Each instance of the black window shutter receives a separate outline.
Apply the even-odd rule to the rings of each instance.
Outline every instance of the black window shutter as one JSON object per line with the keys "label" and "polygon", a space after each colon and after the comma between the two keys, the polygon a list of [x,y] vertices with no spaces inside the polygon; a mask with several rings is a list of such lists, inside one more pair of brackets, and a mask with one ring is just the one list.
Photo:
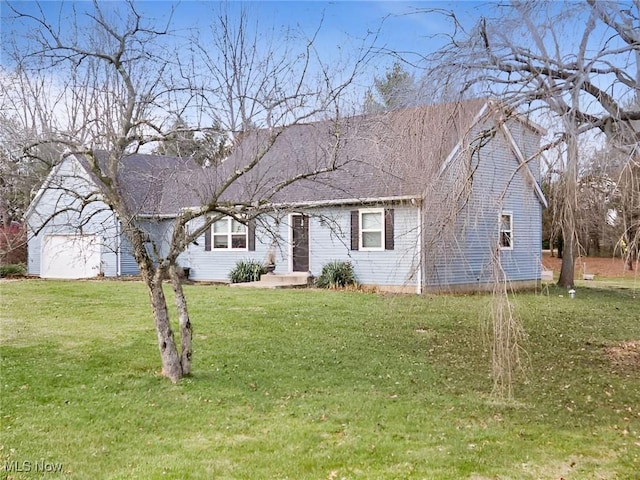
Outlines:
{"label": "black window shutter", "polygon": [[351,211],[351,250],[359,250],[359,210]]}
{"label": "black window shutter", "polygon": [[248,236],[248,250],[251,251],[255,251],[255,239],[256,241],[255,234],[255,220],[249,220],[247,224]]}
{"label": "black window shutter", "polygon": [[385,250],[394,250],[394,209],[385,209],[384,213],[385,219]]}
{"label": "black window shutter", "polygon": [[211,234],[212,226],[210,225],[205,231],[205,251],[211,251]]}

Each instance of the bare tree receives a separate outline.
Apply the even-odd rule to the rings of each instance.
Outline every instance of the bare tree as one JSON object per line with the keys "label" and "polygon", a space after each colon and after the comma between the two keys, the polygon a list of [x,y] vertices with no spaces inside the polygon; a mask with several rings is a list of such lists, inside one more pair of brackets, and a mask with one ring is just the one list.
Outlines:
{"label": "bare tree", "polygon": [[609,157],[616,153],[605,148],[584,155],[588,160],[582,162],[578,184],[578,232],[579,242],[587,256],[594,255],[612,255],[618,253],[616,246],[623,233],[617,222],[617,213],[619,193],[617,182],[619,175],[619,170],[616,166],[616,161]]}
{"label": "bare tree", "polygon": [[[51,92],[49,80],[42,78],[31,78],[18,72],[14,74],[0,70],[0,130],[0,222],[1,234],[0,261],[6,263],[24,263],[26,259],[26,236],[23,228],[19,225],[28,206],[33,194],[42,183],[51,169],[59,160],[65,146],[56,140],[55,135],[51,135],[52,119],[51,112],[55,110],[61,98]],[[22,101],[22,92],[28,92],[29,101]],[[31,143],[34,147],[26,150],[22,147]],[[47,140],[40,143],[46,136]]]}
{"label": "bare tree", "polygon": [[[552,137],[548,146],[564,144],[562,173],[564,189],[563,193],[562,234],[564,239],[565,251],[559,285],[573,286],[574,259],[577,246],[575,215],[577,208],[576,190],[578,167],[578,142],[587,134],[598,130],[626,153],[628,172],[637,172],[640,111],[635,103],[628,103],[640,92],[640,2],[634,0],[625,6],[617,2],[598,2],[590,0],[585,3],[546,3],[513,1],[501,8],[495,18],[481,18],[469,31],[456,21],[456,30],[447,46],[428,58],[433,68],[431,75],[439,78],[442,85],[457,84],[464,78],[464,89],[473,88],[480,93],[496,96],[539,119],[549,118]],[[631,180],[630,198],[626,201],[628,226],[626,237],[630,243],[637,242],[637,197]],[[578,23],[585,24],[581,32],[567,31]]]}
{"label": "bare tree", "polygon": [[[640,110],[625,108],[624,100],[638,92],[640,77],[637,70],[638,48],[638,1],[628,10],[613,2],[589,2],[585,4],[528,2],[513,1],[497,8],[498,14],[492,18],[482,18],[469,30],[450,12],[444,12],[453,22],[454,30],[445,47],[434,53],[425,55],[426,81],[440,89],[445,96],[458,87],[461,99],[470,93],[496,98],[549,127],[549,140],[537,153],[555,148],[560,163],[552,166],[560,177],[561,192],[557,195],[562,199],[558,216],[564,242],[563,263],[559,285],[573,286],[577,243],[578,179],[581,138],[598,130],[628,150],[630,162],[635,157],[639,138],[636,121],[640,116]],[[494,258],[493,281],[502,288],[494,290],[494,308],[490,316],[492,336],[493,369],[496,391],[510,395],[514,368],[518,368],[522,332],[501,271],[500,256]],[[459,192],[449,205],[465,201],[464,192]],[[576,25],[577,20],[584,29],[577,33],[568,30]],[[443,12],[430,9],[424,14],[439,14]],[[456,214],[452,210],[449,222],[456,221]],[[537,160],[538,155],[531,155],[525,161]]]}
{"label": "bare tree", "polygon": [[[0,213],[5,223],[21,219],[29,203],[32,190],[37,189],[53,166],[57,163],[64,149],[64,145],[57,141],[57,137],[52,134],[53,120],[52,112],[56,111],[61,101],[60,95],[56,94],[47,78],[33,78],[18,70],[12,73],[0,69],[0,110],[2,114],[0,118]],[[26,151],[22,147],[32,143],[35,147]]]}
{"label": "bare tree", "polygon": [[[95,2],[82,12],[73,10],[70,21],[53,25],[41,8],[35,15],[12,5],[7,7],[14,19],[30,35],[14,48],[15,74],[38,78],[52,78],[60,84],[66,110],[58,113],[51,131],[67,148],[66,155],[80,155],[99,188],[95,195],[84,195],[81,204],[98,199],[116,214],[128,239],[150,298],[164,374],[174,382],[191,372],[191,321],[179,277],[178,256],[217,220],[227,215],[246,224],[261,214],[270,198],[287,185],[340,168],[333,155],[324,163],[301,163],[292,175],[266,179],[261,162],[286,126],[321,117],[336,122],[342,109],[341,99],[371,51],[365,48],[347,70],[335,75],[324,65],[315,50],[313,36],[301,43],[263,40],[256,25],[250,25],[246,10],[236,19],[224,8],[215,18],[210,30],[178,45],[185,36],[171,36],[169,23],[161,29],[147,23],[131,1],[123,7]],[[157,144],[171,136],[174,118],[185,116],[196,131],[214,126],[227,134],[230,160],[220,169],[189,168],[185,162],[171,174],[194,186],[190,196],[198,200],[192,207],[180,210],[172,221],[164,248],[154,243],[149,247],[148,219],[141,218],[120,175],[126,156]],[[182,348],[177,348],[162,284],[167,275],[173,287]],[[241,202],[230,191],[249,187],[254,195]],[[233,154],[249,139],[254,139],[255,149]],[[28,91],[20,90],[18,100],[38,103]],[[338,128],[333,149],[340,147]],[[53,139],[42,138],[37,145]]]}

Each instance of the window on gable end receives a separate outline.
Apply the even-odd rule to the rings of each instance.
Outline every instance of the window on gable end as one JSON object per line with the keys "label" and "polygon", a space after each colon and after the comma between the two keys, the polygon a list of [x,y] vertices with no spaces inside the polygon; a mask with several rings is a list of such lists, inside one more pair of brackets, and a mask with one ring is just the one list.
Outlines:
{"label": "window on gable end", "polygon": [[499,237],[499,248],[501,249],[508,250],[513,249],[513,217],[512,213],[508,212],[502,212],[500,216]]}

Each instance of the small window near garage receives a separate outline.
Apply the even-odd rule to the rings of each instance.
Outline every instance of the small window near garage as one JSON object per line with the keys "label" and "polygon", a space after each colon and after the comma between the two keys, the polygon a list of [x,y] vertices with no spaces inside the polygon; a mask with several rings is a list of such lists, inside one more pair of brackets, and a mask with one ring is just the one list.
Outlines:
{"label": "small window near garage", "polygon": [[232,218],[228,217],[216,221],[212,226],[212,239],[213,249],[236,249],[247,250],[247,244],[248,230],[246,225]]}
{"label": "small window near garage", "polygon": [[500,217],[500,221],[499,244],[500,249],[513,249],[513,215],[507,212],[503,212]]}

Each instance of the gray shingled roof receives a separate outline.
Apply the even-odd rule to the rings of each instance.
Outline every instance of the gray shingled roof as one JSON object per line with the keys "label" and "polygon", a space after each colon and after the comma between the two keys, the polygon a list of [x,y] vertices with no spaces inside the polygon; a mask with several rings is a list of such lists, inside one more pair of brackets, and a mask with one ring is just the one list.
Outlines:
{"label": "gray shingled roof", "polygon": [[[144,154],[133,154],[123,157],[118,163],[117,178],[125,201],[131,212],[150,215],[160,215],[175,214],[185,205],[183,199],[191,188],[181,180],[187,172],[198,172],[202,169],[190,158],[185,158]],[[98,176],[92,171],[90,163],[84,156],[76,156],[98,186],[103,185]],[[95,155],[102,171],[107,173],[107,151],[97,151]]]}
{"label": "gray shingled roof", "polygon": [[[211,202],[213,194],[233,171],[242,168],[266,150],[257,166],[242,176],[219,197],[217,201],[235,203],[262,202],[291,204],[364,200],[397,197],[420,197],[429,181],[433,179],[445,159],[470,130],[474,119],[487,102],[483,98],[459,103],[435,105],[401,110],[375,115],[346,118],[338,122],[326,121],[291,126],[275,132],[276,141],[269,147],[269,143],[274,137],[274,133],[265,130],[249,133],[229,157],[219,167],[201,168],[192,159],[135,154],[121,160],[118,176],[132,211],[152,215],[171,215],[186,207],[195,207]],[[322,170],[333,162],[337,170],[296,182],[276,192],[276,187],[288,179],[300,174]]]}
{"label": "gray shingled roof", "polygon": [[[421,197],[429,180],[433,178],[445,159],[469,131],[474,119],[487,101],[473,100],[468,102],[430,106],[401,110],[375,115],[346,118],[337,123],[329,121],[289,126],[282,131],[257,166],[241,178],[222,196],[222,200],[241,202],[268,200],[273,203],[295,203],[348,201],[406,196]],[[218,178],[224,178],[235,169],[241,168],[268,146],[269,132],[259,130],[243,140],[237,150],[223,164],[216,173]],[[333,160],[336,164],[336,171],[301,180],[276,193],[273,188],[293,176],[326,168]]]}

